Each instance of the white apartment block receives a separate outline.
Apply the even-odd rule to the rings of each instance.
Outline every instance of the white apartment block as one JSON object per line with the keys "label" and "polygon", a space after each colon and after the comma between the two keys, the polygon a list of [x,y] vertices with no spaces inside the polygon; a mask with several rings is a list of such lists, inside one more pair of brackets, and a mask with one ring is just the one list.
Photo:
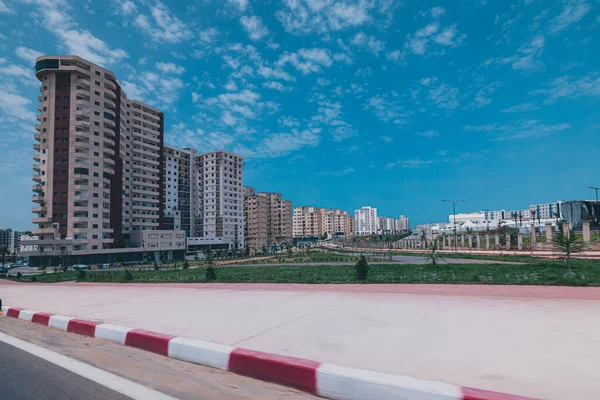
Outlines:
{"label": "white apartment block", "polygon": [[410,229],[410,222],[409,218],[405,217],[404,215],[400,215],[399,219],[398,220],[398,231],[406,231]]}
{"label": "white apartment block", "polygon": [[223,238],[224,242],[228,243],[231,250],[241,250],[245,249],[244,240],[244,220],[243,169],[244,162],[241,156],[225,151],[218,151],[194,156],[194,164],[196,177],[193,184],[197,200],[194,211],[194,220],[195,237],[210,239]]}
{"label": "white apartment block", "polygon": [[355,211],[355,230],[357,235],[366,235],[377,234],[379,229],[379,223],[377,215],[377,209],[370,206],[365,206]]}

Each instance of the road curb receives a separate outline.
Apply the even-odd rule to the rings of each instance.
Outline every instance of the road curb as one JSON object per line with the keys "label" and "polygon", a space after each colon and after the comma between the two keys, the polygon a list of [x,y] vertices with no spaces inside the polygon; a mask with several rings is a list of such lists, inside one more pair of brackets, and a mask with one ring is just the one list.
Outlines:
{"label": "road curb", "polygon": [[344,367],[332,364],[238,348],[138,329],[129,328],[13,307],[3,306],[2,311],[6,316],[78,334],[106,340],[119,344],[134,347],[169,357],[197,364],[225,370],[247,376],[288,386],[323,397],[338,400],[443,400],[534,400],[530,398],[449,384]]}

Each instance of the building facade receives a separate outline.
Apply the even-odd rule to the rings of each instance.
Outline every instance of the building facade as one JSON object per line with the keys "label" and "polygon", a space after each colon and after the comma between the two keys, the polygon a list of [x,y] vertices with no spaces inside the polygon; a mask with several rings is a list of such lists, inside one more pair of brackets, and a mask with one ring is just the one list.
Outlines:
{"label": "building facade", "polygon": [[101,250],[125,246],[130,232],[145,229],[158,229],[161,225],[162,206],[159,195],[162,191],[162,149],[164,144],[163,113],[138,101],[128,99],[112,72],[76,56],[41,56],[36,61],[36,76],[41,83],[35,139],[33,201],[36,205],[32,211],[37,215],[32,222],[39,226],[32,233],[40,238],[36,244],[49,253]]}
{"label": "building facade", "polygon": [[254,254],[258,252],[262,252],[266,246],[291,244],[293,235],[292,202],[287,200],[283,200],[281,193],[274,193],[262,192],[256,193],[254,189],[249,187],[244,187],[244,208],[246,245],[249,253]]}
{"label": "building facade", "polygon": [[319,237],[323,237],[327,230],[327,216],[326,209],[310,206],[301,206],[299,207],[294,207],[293,218],[293,237],[296,238]]}
{"label": "building facade", "polygon": [[221,238],[230,245],[230,250],[241,251],[245,250],[244,235],[244,225],[243,160],[241,156],[223,150],[194,156],[194,194],[197,200],[193,208],[194,226],[194,237],[209,239]]}
{"label": "building facade", "polygon": [[370,206],[365,206],[355,211],[355,229],[356,235],[362,236],[367,235],[377,234],[379,230],[379,222],[377,214],[377,209]]}
{"label": "building facade", "polygon": [[194,223],[193,212],[197,201],[195,187],[191,182],[196,182],[195,175],[194,160],[197,154],[196,150],[187,148],[185,149],[180,149],[170,146],[165,146],[164,151],[164,168],[163,172],[164,188],[163,196],[162,200],[164,204],[164,229],[177,230],[183,230],[188,238],[194,234]]}

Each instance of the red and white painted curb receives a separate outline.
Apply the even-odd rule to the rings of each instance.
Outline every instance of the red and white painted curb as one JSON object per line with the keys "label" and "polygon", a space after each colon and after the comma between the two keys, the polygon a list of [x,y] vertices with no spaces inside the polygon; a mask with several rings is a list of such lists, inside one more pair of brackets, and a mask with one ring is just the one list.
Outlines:
{"label": "red and white painted curb", "polygon": [[533,400],[523,397],[458,386],[450,384],[343,367],[332,364],[250,350],[142,330],[135,329],[12,307],[2,307],[2,312],[7,316],[78,334],[106,340],[122,345],[130,346],[156,353],[165,356],[289,386],[326,398],[342,400],[526,400]]}

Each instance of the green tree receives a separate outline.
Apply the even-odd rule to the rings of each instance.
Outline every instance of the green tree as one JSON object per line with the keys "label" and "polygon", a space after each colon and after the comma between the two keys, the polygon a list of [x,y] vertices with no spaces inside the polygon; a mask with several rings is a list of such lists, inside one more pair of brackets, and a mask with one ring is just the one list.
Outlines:
{"label": "green tree", "polygon": [[153,263],[153,267],[155,271],[158,271],[159,269],[158,262],[157,264],[156,259]]}
{"label": "green tree", "polygon": [[78,281],[85,281],[87,277],[86,271],[82,269],[79,269],[78,274]]}
{"label": "green tree", "polygon": [[182,268],[183,266],[183,269],[187,269],[189,268],[189,264],[187,260],[184,260],[183,264]]}
{"label": "green tree", "polygon": [[355,266],[357,280],[360,281],[364,281],[367,279],[369,270],[369,266],[367,261],[364,255],[361,255],[358,261]]}
{"label": "green tree", "polygon": [[126,269],[123,273],[123,280],[126,281],[131,281],[133,280],[133,276],[130,270]]}
{"label": "green tree", "polygon": [[428,248],[427,235],[424,229],[423,231],[422,229],[421,234],[421,240],[423,243],[424,248]]}
{"label": "green tree", "polygon": [[561,229],[552,239],[552,247],[554,251],[562,253],[566,264],[570,272],[572,272],[571,259],[572,255],[584,251],[587,247],[583,240],[583,237],[575,234],[574,230],[571,230],[569,235],[565,235]]}
{"label": "green tree", "polygon": [[208,267],[209,266],[213,265],[214,259],[211,250],[208,250],[205,256],[205,263]]}
{"label": "green tree", "polygon": [[22,277],[23,276],[21,272],[18,272],[16,276],[16,277],[19,281]]}
{"label": "green tree", "polygon": [[6,264],[5,263],[5,258],[9,253],[9,252],[6,246],[2,246],[1,248],[0,246],[0,255],[2,258],[2,265]]}
{"label": "green tree", "polygon": [[37,282],[37,278],[34,274],[31,278],[31,282]]}
{"label": "green tree", "polygon": [[442,255],[438,252],[439,250],[438,242],[434,241],[429,245],[428,252],[423,255],[423,257],[426,261],[429,265],[430,264],[435,267],[439,265],[441,261],[445,260],[444,259]]}
{"label": "green tree", "polygon": [[213,281],[217,279],[216,271],[212,264],[210,264],[207,266],[206,273],[206,281]]}

